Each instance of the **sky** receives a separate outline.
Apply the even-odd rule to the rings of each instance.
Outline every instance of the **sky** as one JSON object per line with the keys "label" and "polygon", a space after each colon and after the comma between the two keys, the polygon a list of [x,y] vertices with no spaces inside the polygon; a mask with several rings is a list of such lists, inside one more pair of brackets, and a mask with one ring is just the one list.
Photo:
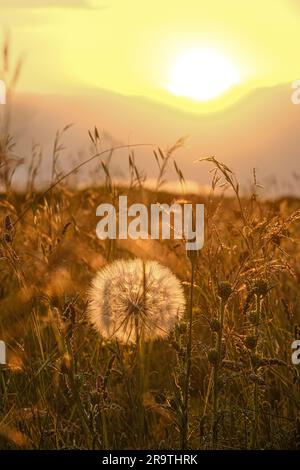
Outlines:
{"label": "sky", "polygon": [[[22,92],[66,94],[92,92],[96,89],[103,89],[126,95],[139,95],[173,105],[194,108],[193,100],[182,100],[167,90],[177,59],[191,49],[207,48],[215,51],[235,66],[239,76],[239,84],[213,101],[219,105],[233,101],[256,87],[271,87],[281,83],[291,82],[299,78],[299,60],[300,0],[187,0],[183,2],[164,0],[0,0],[0,31],[9,35],[15,55],[24,57],[24,65],[19,88]],[[210,103],[203,105],[209,109]]]}

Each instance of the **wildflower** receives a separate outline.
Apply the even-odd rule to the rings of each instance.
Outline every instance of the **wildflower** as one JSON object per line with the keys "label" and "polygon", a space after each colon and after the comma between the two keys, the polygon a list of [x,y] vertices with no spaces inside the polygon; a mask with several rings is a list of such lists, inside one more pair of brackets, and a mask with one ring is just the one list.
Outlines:
{"label": "wildflower", "polygon": [[257,345],[257,337],[255,336],[249,336],[251,335],[247,336],[246,337],[244,341],[245,344],[248,349],[255,349]]}
{"label": "wildflower", "polygon": [[116,261],[100,270],[95,277],[89,292],[89,305],[88,312],[91,323],[100,335],[107,339],[114,337],[123,343],[135,343],[141,338],[147,341],[166,337],[183,315],[185,307],[184,292],[178,279],[165,267],[154,261],[143,262],[140,258],[135,260],[122,260]]}
{"label": "wildflower", "polygon": [[253,290],[255,294],[256,294],[263,297],[268,293],[269,289],[268,283],[264,280],[260,279],[257,279],[255,282]]}
{"label": "wildflower", "polygon": [[221,281],[218,287],[218,294],[222,301],[226,302],[229,298],[232,293],[232,287],[230,283],[225,281],[222,282]]}
{"label": "wildflower", "polygon": [[219,357],[218,351],[215,349],[210,349],[208,352],[208,359],[210,363],[214,365],[218,363]]}
{"label": "wildflower", "polygon": [[215,318],[213,318],[210,322],[210,327],[212,331],[217,333],[218,332],[221,330],[221,324],[219,320]]}

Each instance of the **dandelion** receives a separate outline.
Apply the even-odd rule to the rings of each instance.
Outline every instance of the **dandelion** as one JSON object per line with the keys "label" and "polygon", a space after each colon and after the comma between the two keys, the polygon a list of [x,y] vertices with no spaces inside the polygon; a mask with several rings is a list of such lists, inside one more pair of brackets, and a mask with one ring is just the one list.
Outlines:
{"label": "dandelion", "polygon": [[183,315],[185,308],[185,301],[183,289],[177,277],[167,268],[154,261],[143,262],[140,258],[135,260],[118,260],[108,265],[99,271],[93,281],[89,293],[89,317],[91,322],[100,335],[107,339],[114,337],[123,343],[135,343],[141,338],[146,341],[166,337]]}

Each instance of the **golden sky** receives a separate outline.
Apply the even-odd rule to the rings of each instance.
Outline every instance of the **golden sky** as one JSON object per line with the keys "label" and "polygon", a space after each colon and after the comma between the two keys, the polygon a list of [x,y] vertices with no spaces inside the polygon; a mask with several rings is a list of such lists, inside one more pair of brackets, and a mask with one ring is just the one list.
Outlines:
{"label": "golden sky", "polygon": [[259,86],[273,86],[280,83],[293,81],[299,78],[300,0],[187,0],[183,1],[163,0],[0,0],[0,26],[4,33],[9,32],[15,53],[24,55],[25,63],[19,87],[22,91],[44,93],[68,93],[92,91],[98,88],[124,94],[141,95],[170,103],[193,107],[193,103],[183,102],[166,90],[172,68],[178,58],[188,50],[206,48],[216,51],[232,63],[239,72],[240,80],[239,87],[224,97],[216,98],[217,103],[233,100],[245,92]]}

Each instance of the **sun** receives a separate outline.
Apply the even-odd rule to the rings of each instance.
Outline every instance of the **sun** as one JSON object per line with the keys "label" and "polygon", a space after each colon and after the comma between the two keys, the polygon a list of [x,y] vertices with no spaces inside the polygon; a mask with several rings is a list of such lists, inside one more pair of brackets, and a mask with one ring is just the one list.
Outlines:
{"label": "sun", "polygon": [[232,87],[240,82],[240,77],[237,69],[233,63],[220,53],[210,49],[192,49],[182,54],[177,60],[171,72],[170,81],[166,88],[174,95],[184,97],[199,101],[207,101],[215,98],[221,95]]}

